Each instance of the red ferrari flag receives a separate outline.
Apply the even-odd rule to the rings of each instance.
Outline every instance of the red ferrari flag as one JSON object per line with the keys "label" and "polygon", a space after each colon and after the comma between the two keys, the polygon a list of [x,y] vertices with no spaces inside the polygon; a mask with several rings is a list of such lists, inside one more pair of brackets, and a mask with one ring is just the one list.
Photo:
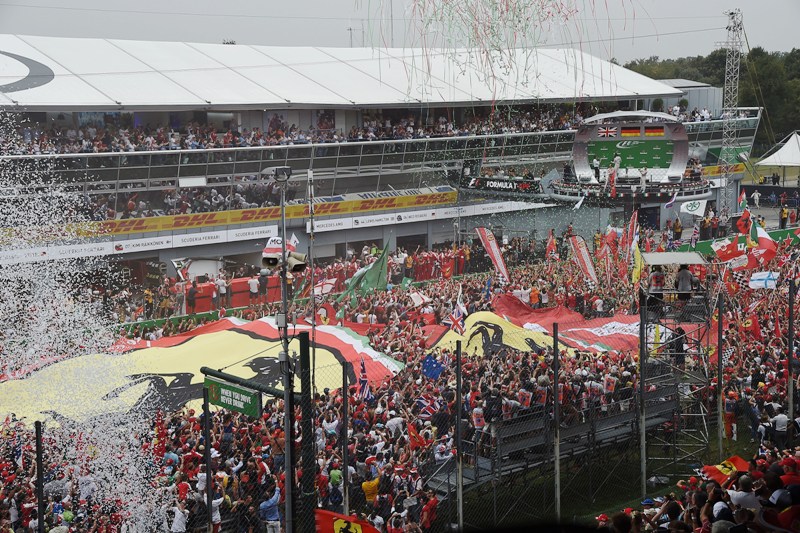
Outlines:
{"label": "red ferrari flag", "polygon": [[751,224],[752,224],[751,214],[749,210],[745,209],[736,224],[739,233],[746,235],[750,233]]}
{"label": "red ferrari flag", "polygon": [[416,429],[413,424],[409,423],[408,428],[409,444],[412,451],[418,448],[423,448],[427,446],[430,442],[421,436]]}
{"label": "red ferrari flag", "polygon": [[726,262],[745,254],[744,250],[739,250],[738,245],[738,237],[732,240],[727,238],[722,240],[714,241],[711,245],[711,247],[722,262]]}
{"label": "red ferrari flag", "polygon": [[505,282],[509,282],[510,278],[500,248],[493,233],[485,227],[480,227],[475,229],[495,268],[498,274],[502,277]]}
{"label": "red ferrari flag", "polygon": [[355,517],[316,508],[315,513],[316,529],[317,533],[381,533],[367,521],[360,520]]}
{"label": "red ferrari flag", "polygon": [[760,325],[757,319],[747,318],[742,322],[742,330],[749,332],[753,339],[757,340],[761,340],[762,336],[761,332]]}
{"label": "red ferrari flag", "polygon": [[731,474],[736,471],[741,472],[747,472],[749,468],[749,465],[747,461],[738,456],[731,456],[720,464],[718,465],[705,465],[701,470],[704,476],[719,483],[724,483]]}

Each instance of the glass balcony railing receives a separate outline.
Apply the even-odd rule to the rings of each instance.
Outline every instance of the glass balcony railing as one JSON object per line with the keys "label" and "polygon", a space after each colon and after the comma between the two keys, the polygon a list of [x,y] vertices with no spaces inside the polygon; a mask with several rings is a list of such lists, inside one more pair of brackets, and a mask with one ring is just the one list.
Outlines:
{"label": "glass balcony railing", "polygon": [[[288,202],[307,202],[306,170],[313,169],[315,197],[320,198],[350,193],[378,192],[455,184],[466,166],[477,176],[482,165],[516,166],[543,169],[558,167],[571,158],[575,130],[555,131],[441,138],[289,145],[201,150],[178,150],[172,151],[0,156],[0,163],[21,175],[17,183],[36,183],[32,187],[19,186],[5,190],[0,187],[0,200],[39,195],[43,186],[79,196],[81,205],[96,221],[128,215],[134,217],[272,206],[278,203],[278,191],[270,177],[261,173],[271,166],[290,166],[295,174],[287,196]],[[690,142],[702,143],[712,158],[716,147],[721,145],[722,121],[686,123]],[[751,146],[759,118],[757,111],[753,116],[745,115],[737,120],[742,145]]]}

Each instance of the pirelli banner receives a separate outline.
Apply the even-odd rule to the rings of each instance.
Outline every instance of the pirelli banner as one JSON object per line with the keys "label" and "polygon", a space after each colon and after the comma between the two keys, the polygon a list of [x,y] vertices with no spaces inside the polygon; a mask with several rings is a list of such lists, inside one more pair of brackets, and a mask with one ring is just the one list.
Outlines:
{"label": "pirelli banner", "polygon": [[[98,233],[109,235],[169,231],[195,228],[255,223],[268,223],[280,220],[280,206],[260,208],[188,214],[182,215],[110,220],[98,223]],[[415,194],[402,194],[410,191],[398,191],[392,195],[388,193],[368,193],[341,195],[334,201],[323,201],[315,204],[314,211],[315,217],[365,213],[377,211],[408,209],[431,206],[438,206],[456,203],[458,193],[450,187],[439,187]],[[286,206],[286,219],[302,219],[308,217],[309,213],[308,203]]]}
{"label": "pirelli banner", "polygon": [[[717,177],[723,174],[723,167],[720,165],[715,165],[713,166],[707,166],[703,168],[703,177]],[[731,166],[731,173],[736,174],[744,172],[746,168],[743,163],[737,163]]]}

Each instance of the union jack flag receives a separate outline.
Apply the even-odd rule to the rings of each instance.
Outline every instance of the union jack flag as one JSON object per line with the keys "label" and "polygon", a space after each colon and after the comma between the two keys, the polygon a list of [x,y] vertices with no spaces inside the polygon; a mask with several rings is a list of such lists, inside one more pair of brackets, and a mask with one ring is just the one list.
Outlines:
{"label": "union jack flag", "polygon": [[443,322],[447,323],[451,329],[462,335],[465,333],[465,325],[464,314],[461,309],[460,306],[456,306],[452,313]]}
{"label": "union jack flag", "polygon": [[357,395],[358,399],[364,401],[369,402],[375,399],[373,394],[367,378],[367,374],[365,366],[365,362],[362,355],[360,365],[360,370],[359,383]]}
{"label": "union jack flag", "polygon": [[617,127],[602,127],[597,129],[598,137],[617,137]]}
{"label": "union jack flag", "polygon": [[449,326],[453,330],[462,336],[465,332],[465,319],[468,313],[463,303],[462,290],[462,286],[460,285],[456,303],[453,310],[448,317],[443,320],[443,323]]}
{"label": "union jack flag", "polygon": [[438,399],[429,398],[429,397],[422,396],[415,401],[420,410],[418,417],[422,420],[429,420],[440,408],[440,403]]}

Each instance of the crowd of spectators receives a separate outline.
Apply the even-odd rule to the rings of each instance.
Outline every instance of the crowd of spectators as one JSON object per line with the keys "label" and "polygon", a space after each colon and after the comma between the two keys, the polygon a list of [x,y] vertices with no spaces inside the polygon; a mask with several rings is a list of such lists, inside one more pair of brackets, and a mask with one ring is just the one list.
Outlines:
{"label": "crowd of spectators", "polygon": [[20,126],[14,136],[0,137],[0,153],[13,155],[63,154],[191,150],[379,140],[391,140],[565,130],[577,128],[584,119],[599,112],[598,108],[582,104],[578,106],[553,105],[509,107],[501,106],[488,111],[471,113],[459,122],[446,115],[421,117],[418,113],[401,114],[397,113],[369,112],[363,116],[361,127],[353,125],[347,132],[334,126],[333,119],[324,114],[319,117],[316,124],[303,129],[296,124],[289,124],[282,114],[273,113],[265,129],[229,127],[191,122],[179,127],[161,125],[123,126],[111,123],[92,123],[82,126],[59,126],[30,123]]}
{"label": "crowd of spectators", "polygon": [[[532,307],[563,306],[589,317],[636,312],[636,298],[628,277],[612,271],[594,287],[587,286],[577,265],[565,258],[542,261],[529,241],[514,238],[502,247],[512,278],[505,286],[487,284],[487,271],[489,264],[478,246],[394,251],[390,258],[390,290],[339,302],[329,296],[321,298],[344,323],[369,324],[366,334],[374,348],[406,363],[405,369],[386,382],[374,384],[372,401],[358,396],[354,386],[349,397],[350,420],[346,428],[342,422],[342,391],[322,391],[314,397],[317,464],[301,466],[299,474],[313,468],[320,507],[342,510],[342,469],[348,470],[351,509],[386,531],[429,531],[435,522],[437,495],[426,490],[423,481],[430,470],[452,458],[454,420],[460,416],[466,423],[466,438],[479,452],[492,441],[487,435],[492,423],[532,411],[543,397],[546,404],[553,381],[564,384],[561,400],[567,425],[582,422],[588,409],[603,413],[628,409],[637,378],[636,355],[625,351],[588,352],[580,349],[574,358],[564,358],[560,376],[552,375],[552,348],[539,346],[523,351],[504,345],[463,354],[465,406],[460,414],[454,409],[453,353],[431,347],[427,326],[444,324],[455,312],[459,294],[468,313],[493,310],[494,298],[508,292]],[[725,371],[721,384],[713,377],[705,402],[719,393],[725,397],[727,439],[750,437],[755,452],[748,472],[737,473],[721,486],[693,481],[679,494],[643,502],[643,511],[623,513],[600,520],[616,531],[647,530],[662,525],[674,531],[716,531],[740,523],[759,531],[757,520],[793,521],[800,494],[795,490],[796,452],[787,448],[793,429],[793,417],[780,414],[786,407],[789,357],[786,300],[780,290],[767,294],[727,280],[724,289],[730,294],[723,319]],[[199,432],[198,416],[187,408],[154,422],[156,460],[161,471],[156,480],[167,491],[169,527],[201,524],[205,514],[201,500],[192,496],[214,491],[215,520],[233,520],[255,530],[280,528],[280,503],[284,497],[282,451],[287,444],[282,433],[283,411],[280,402],[272,402],[260,421],[223,411],[215,414],[212,441],[205,444]],[[4,502],[18,510],[17,521],[34,519],[27,476],[12,463],[4,462]],[[368,245],[331,263],[317,265],[316,279],[344,280],[379,256],[377,247]],[[187,316],[158,329],[132,328],[129,335],[135,338],[157,338],[191,330],[200,323]],[[766,269],[780,272],[782,281],[792,276],[795,245],[786,241]],[[702,372],[704,366],[702,354],[683,343],[669,355],[683,358],[668,363]],[[55,523],[69,511],[74,518],[91,502],[75,497],[63,506],[53,503],[47,518]],[[257,303],[236,313],[247,320],[275,313],[275,303]],[[422,361],[430,354],[445,365],[438,379],[422,377]],[[292,314],[300,319],[314,320],[311,302],[293,304]],[[214,449],[210,483],[199,457],[208,443]],[[404,278],[428,282],[423,287],[405,287]],[[244,270],[218,276],[223,283],[230,277],[256,272]],[[344,465],[341,453],[343,441],[348,445],[350,461]],[[106,521],[121,520],[111,505]],[[603,273],[603,262],[597,259],[595,267]],[[671,273],[663,283],[673,285]],[[703,279],[712,272],[696,272]]]}
{"label": "crowd of spectators", "polygon": [[644,499],[637,508],[627,508],[611,515],[602,514],[597,517],[599,529],[616,532],[660,531],[681,532],[718,533],[752,532],[757,533],[778,532],[792,532],[800,530],[800,476],[797,469],[800,458],[795,450],[783,450],[761,446],[749,461],[745,459],[729,476],[715,479],[705,479],[694,476],[678,482],[676,490],[666,494]]}

